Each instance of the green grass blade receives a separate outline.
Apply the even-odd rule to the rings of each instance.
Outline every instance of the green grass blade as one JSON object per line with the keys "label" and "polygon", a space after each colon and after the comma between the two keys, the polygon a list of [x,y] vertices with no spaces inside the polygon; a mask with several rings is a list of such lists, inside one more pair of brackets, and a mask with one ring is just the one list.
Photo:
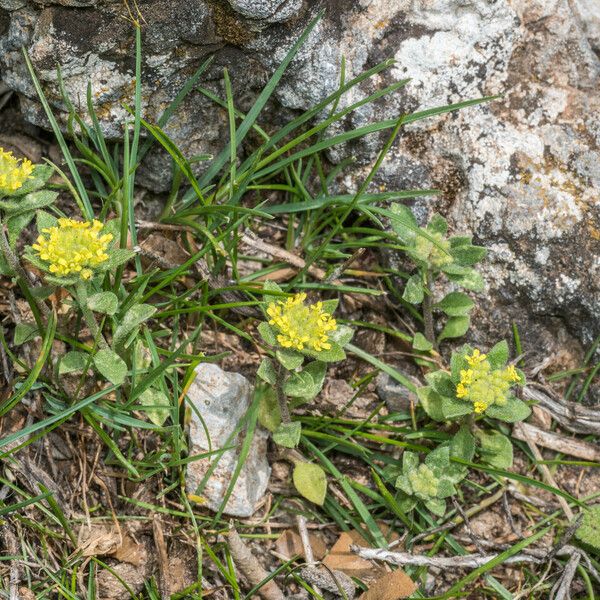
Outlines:
{"label": "green grass blade", "polygon": [[387,543],[382,533],[370,512],[346,478],[324,454],[315,446],[303,437],[302,443],[316,456],[323,465],[336,479],[361,517],[369,532],[377,544],[381,548],[387,548]]}
{"label": "green grass blade", "polygon": [[407,378],[394,368],[373,356],[369,353],[351,344],[349,344],[344,347],[350,352],[361,358],[375,367],[383,371],[411,392],[416,393],[416,386]]}
{"label": "green grass blade", "polygon": [[40,354],[32,369],[25,380],[21,385],[16,393],[5,402],[0,405],[0,416],[4,415],[25,397],[37,380],[42,370],[47,363],[50,352],[56,331],[57,319],[55,313],[51,313],[49,317],[47,326],[41,349]]}
{"label": "green grass blade", "polygon": [[37,93],[61,150],[74,181],[82,202],[82,211],[86,220],[92,220],[94,215],[87,191],[81,179],[80,175],[61,130],[43,91],[25,47],[23,53],[27,68]]}
{"label": "green grass blade", "polygon": [[[235,134],[235,140],[238,145],[243,141],[246,135],[250,130],[277,86],[280,80],[290,63],[306,40],[309,35],[323,15],[323,12],[319,12],[319,14],[312,20],[298,39],[294,44],[276,70],[260,94],[244,120],[240,125]],[[210,183],[225,164],[230,155],[229,143],[216,158],[200,181],[200,186],[204,187]]]}

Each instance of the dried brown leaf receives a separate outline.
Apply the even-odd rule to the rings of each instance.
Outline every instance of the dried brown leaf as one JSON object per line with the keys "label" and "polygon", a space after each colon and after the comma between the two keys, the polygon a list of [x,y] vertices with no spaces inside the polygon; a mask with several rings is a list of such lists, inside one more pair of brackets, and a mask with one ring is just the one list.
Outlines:
{"label": "dried brown leaf", "polygon": [[[300,556],[306,559],[300,535],[293,530],[287,528],[279,537],[275,543],[276,551],[288,560],[295,556]],[[313,533],[309,533],[309,539],[315,560],[321,560],[327,552],[327,546],[320,537]]]}
{"label": "dried brown leaf", "polygon": [[122,538],[119,532],[105,527],[101,525],[92,525],[92,527],[83,526],[80,531],[79,535],[77,551],[84,557],[99,556],[113,553],[121,546]]}
{"label": "dried brown leaf", "polygon": [[417,588],[416,584],[402,570],[398,570],[387,573],[370,585],[369,589],[360,596],[358,600],[397,600],[409,597]]}
{"label": "dried brown leaf", "polygon": [[331,569],[341,571],[349,575],[363,579],[368,578],[375,578],[382,573],[382,568],[372,562],[361,558],[351,551],[350,546],[355,544],[364,547],[369,547],[363,536],[358,531],[351,531],[342,533],[323,562],[324,565]]}
{"label": "dried brown leaf", "polygon": [[143,562],[147,560],[147,553],[144,545],[135,541],[129,536],[125,534],[121,545],[110,555],[121,562],[125,562],[137,566],[141,566]]}

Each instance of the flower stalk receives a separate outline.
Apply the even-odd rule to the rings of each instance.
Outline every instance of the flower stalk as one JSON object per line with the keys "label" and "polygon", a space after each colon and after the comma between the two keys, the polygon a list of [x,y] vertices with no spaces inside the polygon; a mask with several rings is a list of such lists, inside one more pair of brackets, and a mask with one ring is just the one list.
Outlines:
{"label": "flower stalk", "polygon": [[278,364],[276,387],[277,397],[280,413],[281,423],[286,424],[291,423],[291,416],[288,404],[288,400],[284,391],[284,387],[287,376],[287,370],[280,364]]}
{"label": "flower stalk", "polygon": [[437,349],[437,345],[434,328],[433,305],[432,278],[431,270],[427,270],[425,277],[425,287],[422,307],[423,307],[424,330],[424,334],[427,340],[432,344],[435,349]]}
{"label": "flower stalk", "polygon": [[100,329],[93,313],[88,306],[88,292],[86,283],[83,281],[78,281],[75,285],[75,290],[78,304],[85,322],[86,322],[95,341],[101,349],[108,349],[109,347]]}

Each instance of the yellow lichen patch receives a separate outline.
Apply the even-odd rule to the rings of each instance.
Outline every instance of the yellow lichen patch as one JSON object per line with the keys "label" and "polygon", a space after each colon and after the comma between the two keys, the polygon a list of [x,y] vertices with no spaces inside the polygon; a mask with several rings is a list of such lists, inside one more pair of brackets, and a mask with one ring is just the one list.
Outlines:
{"label": "yellow lichen patch", "polygon": [[486,355],[475,349],[472,354],[464,357],[470,368],[460,371],[460,381],[456,387],[456,398],[472,402],[475,413],[482,413],[490,406],[494,404],[501,406],[505,405],[509,396],[511,386],[521,379],[513,364],[501,369],[492,369]]}
{"label": "yellow lichen patch", "polygon": [[20,189],[23,185],[30,177],[34,169],[34,165],[27,159],[16,159],[11,152],[7,152],[0,148],[0,196],[15,192]]}
{"label": "yellow lichen patch", "polygon": [[102,234],[103,225],[100,221],[82,222],[66,218],[60,218],[57,226],[44,229],[32,247],[39,255],[42,260],[49,263],[49,272],[62,277],[78,273],[82,279],[89,279],[93,273],[93,269],[108,259],[107,248],[113,237],[110,233]]}
{"label": "yellow lichen patch", "polygon": [[324,311],[322,301],[309,305],[305,304],[306,294],[301,293],[285,300],[270,303],[267,308],[267,313],[270,318],[269,324],[278,330],[277,341],[285,348],[292,348],[297,350],[310,349],[317,351],[328,350],[332,347],[329,340],[329,332],[336,330],[337,326],[335,319],[328,313]]}

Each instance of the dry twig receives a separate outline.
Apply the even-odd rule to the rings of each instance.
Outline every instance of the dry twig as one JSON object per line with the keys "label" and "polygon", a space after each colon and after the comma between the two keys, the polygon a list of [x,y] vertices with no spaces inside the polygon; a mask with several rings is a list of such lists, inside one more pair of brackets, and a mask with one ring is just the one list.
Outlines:
{"label": "dry twig", "polygon": [[518,422],[513,427],[512,435],[517,439],[528,442],[531,439],[536,445],[579,458],[590,461],[600,461],[600,446],[558,433],[543,430],[533,425],[523,422]]}
{"label": "dry twig", "polygon": [[159,588],[162,600],[167,600],[171,597],[168,555],[159,514],[155,514],[153,520],[153,536],[158,555],[159,579]]}
{"label": "dry twig", "polygon": [[[9,584],[9,600],[19,600],[18,585],[20,578],[20,567],[18,559],[12,558],[9,563],[10,567]],[[15,556],[19,554],[19,549],[17,539],[11,524],[8,521],[3,524],[3,535],[5,543],[5,547],[7,555]]]}
{"label": "dry twig", "polygon": [[570,599],[570,595],[569,591],[578,565],[581,559],[581,555],[577,552],[574,552],[571,556],[564,569],[561,576],[552,589],[550,596],[551,600],[566,600]]}
{"label": "dry twig", "polygon": [[536,387],[530,385],[523,388],[523,397],[528,400],[534,400],[544,409],[564,428],[575,433],[594,434],[600,435],[600,410],[587,407],[577,403],[560,401],[551,397],[546,393]]}
{"label": "dry twig", "polygon": [[[244,543],[233,526],[231,526],[227,537],[230,552],[235,563],[251,585],[256,586],[269,577],[269,573],[265,570],[250,550]],[[266,583],[258,590],[258,594],[265,600],[284,600],[284,595],[274,580],[271,580]]]}
{"label": "dry twig", "polygon": [[[541,472],[546,482],[554,488],[560,489],[547,465],[542,463],[544,459],[536,444],[528,435],[527,431],[523,429],[523,435],[525,436],[525,440],[533,454],[538,464],[537,466]],[[557,495],[558,501],[564,513],[571,522],[575,516],[565,498]]]}
{"label": "dry twig", "polygon": [[[469,568],[474,569],[484,565],[495,558],[500,554],[473,554],[461,556],[447,557],[440,557],[421,555],[415,555],[403,552],[395,552],[379,549],[362,548],[355,545],[351,545],[350,549],[362,558],[370,560],[380,560],[401,566],[417,566],[434,567],[443,569],[462,568]],[[542,560],[532,555],[522,554],[518,554],[507,559],[503,564],[534,563],[540,563]]]}
{"label": "dry twig", "polygon": [[[267,243],[262,240],[249,231],[242,234],[241,239],[244,243],[258,250],[283,261],[302,270],[306,265],[305,260],[298,256],[279,247]],[[308,272],[317,279],[321,280],[325,278],[326,274],[322,269],[314,266],[308,266]]]}

